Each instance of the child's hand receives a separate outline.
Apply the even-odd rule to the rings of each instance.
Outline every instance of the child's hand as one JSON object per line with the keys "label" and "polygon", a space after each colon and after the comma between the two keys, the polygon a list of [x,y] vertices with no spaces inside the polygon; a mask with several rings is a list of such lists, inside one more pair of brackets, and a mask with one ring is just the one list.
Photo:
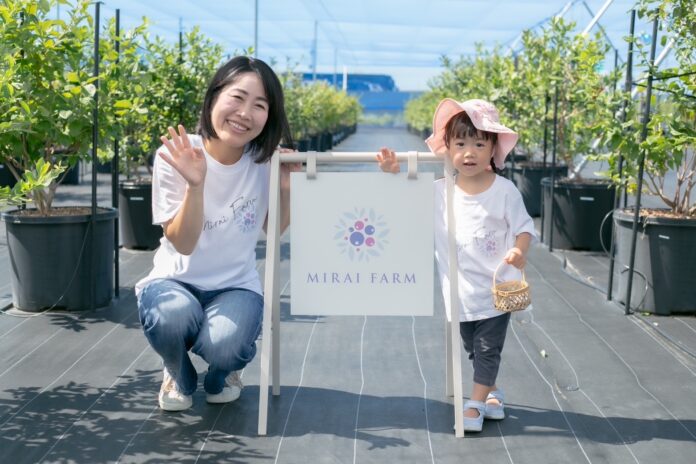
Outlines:
{"label": "child's hand", "polygon": [[526,258],[524,254],[520,248],[516,247],[512,247],[506,254],[503,261],[519,269],[523,269],[526,263]]}
{"label": "child's hand", "polygon": [[386,148],[384,146],[376,156],[380,169],[384,172],[396,173],[400,172],[400,167],[398,161],[397,161],[395,152]]}

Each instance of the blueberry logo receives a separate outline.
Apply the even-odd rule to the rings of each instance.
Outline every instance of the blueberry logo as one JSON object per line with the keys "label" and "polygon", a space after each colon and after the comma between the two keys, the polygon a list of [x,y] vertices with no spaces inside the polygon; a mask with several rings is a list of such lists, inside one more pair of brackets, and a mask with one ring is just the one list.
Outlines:
{"label": "blueberry logo", "polygon": [[242,233],[248,233],[254,231],[256,228],[257,223],[256,204],[256,198],[249,200],[245,200],[242,198],[232,204],[234,219],[237,226]]}
{"label": "blueberry logo", "polygon": [[241,231],[245,233],[253,230],[256,224],[256,216],[255,211],[246,211],[241,215],[237,217],[236,221],[238,226]]}
{"label": "blueberry logo", "polygon": [[372,258],[379,256],[388,242],[387,238],[389,233],[382,216],[378,216],[373,209],[368,210],[355,208],[353,212],[344,213],[339,220],[336,226],[337,231],[334,237],[342,253],[346,253],[351,260],[368,261]]}

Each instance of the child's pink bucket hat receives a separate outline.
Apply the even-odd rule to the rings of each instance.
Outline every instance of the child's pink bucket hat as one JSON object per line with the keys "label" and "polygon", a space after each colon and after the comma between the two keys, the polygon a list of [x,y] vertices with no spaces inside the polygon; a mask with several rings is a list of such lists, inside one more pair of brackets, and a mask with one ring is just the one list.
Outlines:
{"label": "child's pink bucket hat", "polygon": [[466,112],[473,124],[478,130],[497,133],[498,138],[493,157],[495,165],[501,170],[504,166],[504,161],[507,155],[514,147],[518,139],[518,134],[512,130],[499,123],[499,114],[495,106],[488,102],[480,99],[473,99],[462,102],[458,102],[447,97],[439,103],[433,118],[433,134],[425,140],[431,151],[438,156],[444,156],[447,149],[444,139],[446,125],[452,117],[462,112]]}

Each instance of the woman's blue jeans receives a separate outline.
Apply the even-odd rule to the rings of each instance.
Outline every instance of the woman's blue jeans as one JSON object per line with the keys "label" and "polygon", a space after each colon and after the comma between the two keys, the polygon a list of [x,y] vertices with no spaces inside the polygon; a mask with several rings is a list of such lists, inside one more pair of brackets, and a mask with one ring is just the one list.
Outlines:
{"label": "woman's blue jeans", "polygon": [[225,379],[229,373],[244,368],[256,354],[256,340],[260,332],[263,312],[263,297],[253,291],[235,288],[207,291],[171,279],[159,279],[151,282],[140,293],[138,300],[140,320],[146,337],[153,349],[162,357],[164,365],[175,380],[182,394],[191,395],[197,388],[197,374],[188,354],[189,350],[203,358],[209,366],[204,382],[205,392],[215,394],[222,392]]}

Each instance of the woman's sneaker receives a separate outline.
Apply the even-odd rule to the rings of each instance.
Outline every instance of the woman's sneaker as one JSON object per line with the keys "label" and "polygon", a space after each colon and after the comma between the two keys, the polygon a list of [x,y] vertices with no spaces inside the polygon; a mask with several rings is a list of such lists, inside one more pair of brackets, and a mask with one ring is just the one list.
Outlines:
{"label": "woman's sneaker", "polygon": [[237,400],[241,393],[243,386],[241,379],[240,379],[238,371],[233,371],[225,378],[225,385],[220,393],[216,394],[207,394],[206,402],[214,404],[227,403]]}
{"label": "woman's sneaker", "polygon": [[180,411],[188,409],[192,406],[192,395],[185,395],[179,391],[177,384],[173,377],[169,374],[168,370],[164,367],[163,376],[163,380],[158,398],[160,409],[167,411]]}

